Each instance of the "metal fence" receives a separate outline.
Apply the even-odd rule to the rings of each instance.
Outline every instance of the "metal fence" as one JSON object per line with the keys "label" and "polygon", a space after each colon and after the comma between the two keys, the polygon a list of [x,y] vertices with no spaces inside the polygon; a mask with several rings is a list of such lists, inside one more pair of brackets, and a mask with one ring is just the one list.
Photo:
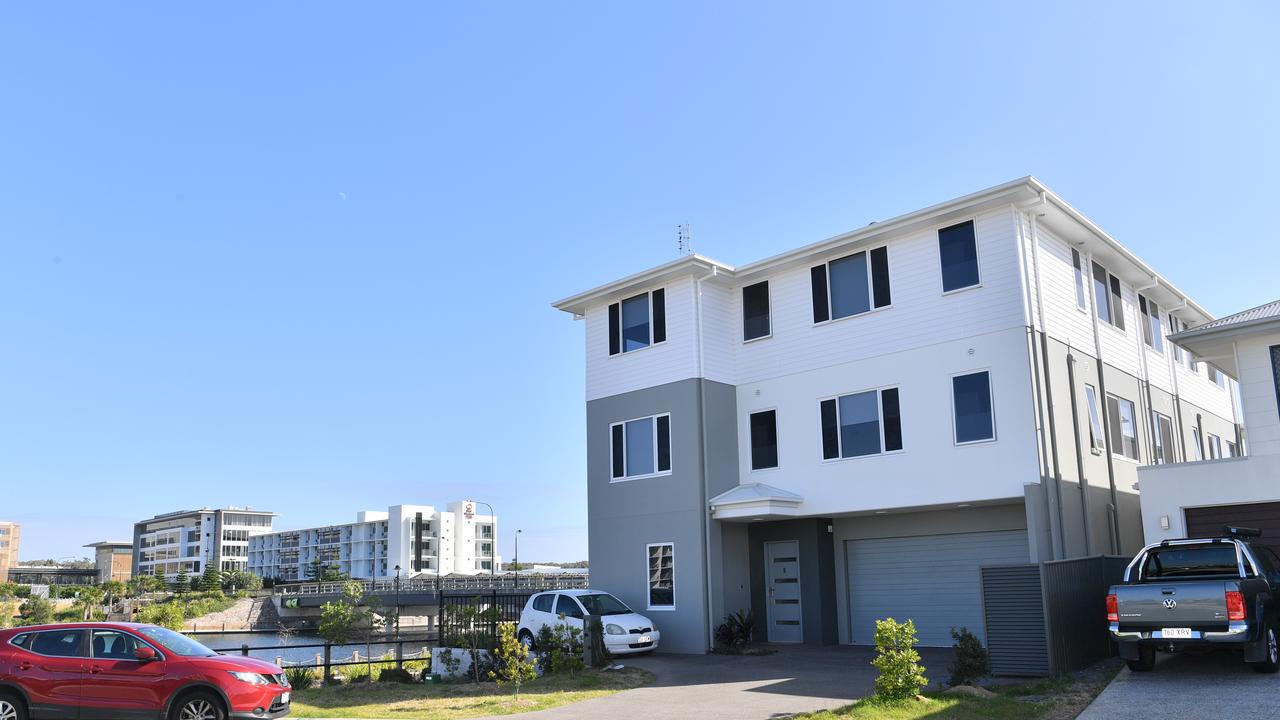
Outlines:
{"label": "metal fence", "polygon": [[440,595],[438,636],[442,647],[462,647],[468,645],[466,637],[474,632],[482,648],[494,648],[497,643],[497,629],[500,624],[518,622],[522,611],[529,597],[538,591],[531,589],[527,591],[511,592],[492,590],[484,592],[447,592]]}
{"label": "metal fence", "polygon": [[[314,668],[321,671],[324,683],[329,683],[333,670],[351,666],[367,666],[371,664],[380,669],[393,665],[396,669],[402,669],[405,663],[430,659],[430,647],[437,641],[434,635],[422,635],[411,638],[406,636],[401,638],[378,636],[368,642],[350,642],[343,644],[330,643],[251,645],[243,644],[237,647],[213,648],[216,652],[228,654],[236,653],[248,657],[251,651],[276,651],[282,653],[273,661],[284,670],[295,667]],[[283,659],[283,653],[301,649],[316,649],[314,660],[288,662]],[[387,655],[377,656],[361,655],[361,650],[370,645],[391,646],[395,649]],[[341,654],[338,658],[334,658],[335,651]]]}
{"label": "metal fence", "polygon": [[394,593],[398,588],[400,592],[436,592],[473,590],[486,592],[499,591],[514,592],[588,588],[590,575],[575,573],[537,574],[523,572],[498,575],[467,575],[405,579],[398,582],[394,579],[375,580],[357,580],[285,584],[277,584],[272,591],[277,595],[321,595],[342,594],[346,585],[351,582],[358,582],[365,593]]}
{"label": "metal fence", "polygon": [[1019,565],[981,567],[983,610],[992,675],[1042,677],[1077,670],[1114,654],[1115,648],[1108,635],[1104,604],[1107,588],[1121,580],[1128,558],[1113,556],[1095,556],[1083,558]]}

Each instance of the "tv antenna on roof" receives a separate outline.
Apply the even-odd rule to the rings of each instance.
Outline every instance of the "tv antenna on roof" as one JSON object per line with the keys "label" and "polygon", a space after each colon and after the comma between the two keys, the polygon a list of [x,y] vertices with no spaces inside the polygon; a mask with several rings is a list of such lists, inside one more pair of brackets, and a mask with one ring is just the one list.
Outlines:
{"label": "tv antenna on roof", "polygon": [[692,254],[690,225],[686,222],[677,226],[678,240],[678,254],[682,256]]}

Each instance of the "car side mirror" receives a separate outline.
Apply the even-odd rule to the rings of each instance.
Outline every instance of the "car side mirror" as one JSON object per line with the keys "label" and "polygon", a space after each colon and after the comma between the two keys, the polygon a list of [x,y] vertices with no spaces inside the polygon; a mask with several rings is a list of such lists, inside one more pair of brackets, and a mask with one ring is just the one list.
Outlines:
{"label": "car side mirror", "polygon": [[141,646],[135,649],[134,654],[135,658],[143,662],[149,662],[157,659],[157,655],[154,649],[148,646]]}

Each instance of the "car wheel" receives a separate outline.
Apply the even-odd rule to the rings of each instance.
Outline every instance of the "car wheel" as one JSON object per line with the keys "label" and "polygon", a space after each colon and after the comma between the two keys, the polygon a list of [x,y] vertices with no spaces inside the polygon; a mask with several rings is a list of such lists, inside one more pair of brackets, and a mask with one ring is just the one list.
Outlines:
{"label": "car wheel", "polygon": [[523,630],[519,633],[518,640],[527,650],[532,650],[534,638],[531,632],[527,630]]}
{"label": "car wheel", "polygon": [[27,720],[27,715],[25,706],[19,699],[7,694],[0,694],[0,720]]}
{"label": "car wheel", "polygon": [[1140,646],[1139,651],[1139,658],[1135,660],[1126,660],[1127,667],[1133,672],[1148,672],[1154,670],[1156,652],[1154,647],[1150,646]]}
{"label": "car wheel", "polygon": [[183,697],[177,702],[171,715],[171,720],[226,720],[226,714],[219,699],[208,692],[197,692]]}
{"label": "car wheel", "polygon": [[1280,670],[1280,643],[1278,643],[1277,634],[1273,623],[1266,628],[1265,637],[1267,659],[1260,662],[1251,663],[1251,665],[1256,672],[1263,673],[1275,673]]}

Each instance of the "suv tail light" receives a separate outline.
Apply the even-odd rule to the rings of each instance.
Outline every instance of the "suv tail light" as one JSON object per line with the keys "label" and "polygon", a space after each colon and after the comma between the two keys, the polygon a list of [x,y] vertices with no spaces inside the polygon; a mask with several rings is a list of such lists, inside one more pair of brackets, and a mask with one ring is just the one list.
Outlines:
{"label": "suv tail light", "polygon": [[1245,603],[1242,592],[1229,590],[1225,593],[1228,621],[1240,621],[1246,619]]}
{"label": "suv tail light", "polygon": [[1114,594],[1108,594],[1106,597],[1106,606],[1107,620],[1114,623],[1119,621],[1118,606],[1117,596]]}

